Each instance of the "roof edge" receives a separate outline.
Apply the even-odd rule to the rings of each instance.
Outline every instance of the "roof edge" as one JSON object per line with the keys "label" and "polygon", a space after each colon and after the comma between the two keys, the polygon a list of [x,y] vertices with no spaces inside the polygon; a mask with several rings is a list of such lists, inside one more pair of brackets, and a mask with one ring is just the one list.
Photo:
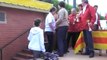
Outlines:
{"label": "roof edge", "polygon": [[37,12],[47,13],[50,12],[45,10],[39,9],[37,9],[28,7],[16,5],[4,3],[0,2],[0,6],[5,7],[13,8],[25,10]]}

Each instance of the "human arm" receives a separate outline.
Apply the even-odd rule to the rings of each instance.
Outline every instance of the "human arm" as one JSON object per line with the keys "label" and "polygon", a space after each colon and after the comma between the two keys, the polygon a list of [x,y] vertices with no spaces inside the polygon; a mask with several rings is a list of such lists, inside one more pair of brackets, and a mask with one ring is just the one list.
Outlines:
{"label": "human arm", "polygon": [[40,45],[42,52],[45,52],[45,48],[44,41],[44,36],[43,29],[40,33],[39,40],[40,38]]}

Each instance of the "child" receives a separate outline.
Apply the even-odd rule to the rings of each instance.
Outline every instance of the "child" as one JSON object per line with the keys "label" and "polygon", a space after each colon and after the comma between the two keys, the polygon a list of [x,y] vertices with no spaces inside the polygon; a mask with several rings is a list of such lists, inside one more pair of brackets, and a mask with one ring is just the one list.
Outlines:
{"label": "child", "polygon": [[34,27],[31,28],[28,38],[29,41],[28,48],[33,51],[34,56],[34,60],[35,60],[40,57],[41,53],[42,55],[44,51],[45,52],[44,38],[43,29],[42,29],[39,27],[40,25],[41,20],[40,19],[36,19],[34,22]]}

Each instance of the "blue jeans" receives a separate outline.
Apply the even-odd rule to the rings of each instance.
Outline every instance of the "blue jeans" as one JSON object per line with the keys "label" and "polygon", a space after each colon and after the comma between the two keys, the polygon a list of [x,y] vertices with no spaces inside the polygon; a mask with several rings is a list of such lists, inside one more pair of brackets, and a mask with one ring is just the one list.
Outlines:
{"label": "blue jeans", "polygon": [[84,37],[84,41],[86,45],[86,53],[88,53],[89,54],[94,52],[93,40],[92,35],[92,31],[84,30],[83,31]]}

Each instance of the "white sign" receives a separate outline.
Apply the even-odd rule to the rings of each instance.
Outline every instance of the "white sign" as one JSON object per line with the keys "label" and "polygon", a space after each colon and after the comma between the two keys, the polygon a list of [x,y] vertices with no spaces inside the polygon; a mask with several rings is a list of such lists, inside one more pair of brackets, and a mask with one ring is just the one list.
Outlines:
{"label": "white sign", "polygon": [[101,23],[102,30],[107,30],[107,20],[100,20],[100,25]]}

